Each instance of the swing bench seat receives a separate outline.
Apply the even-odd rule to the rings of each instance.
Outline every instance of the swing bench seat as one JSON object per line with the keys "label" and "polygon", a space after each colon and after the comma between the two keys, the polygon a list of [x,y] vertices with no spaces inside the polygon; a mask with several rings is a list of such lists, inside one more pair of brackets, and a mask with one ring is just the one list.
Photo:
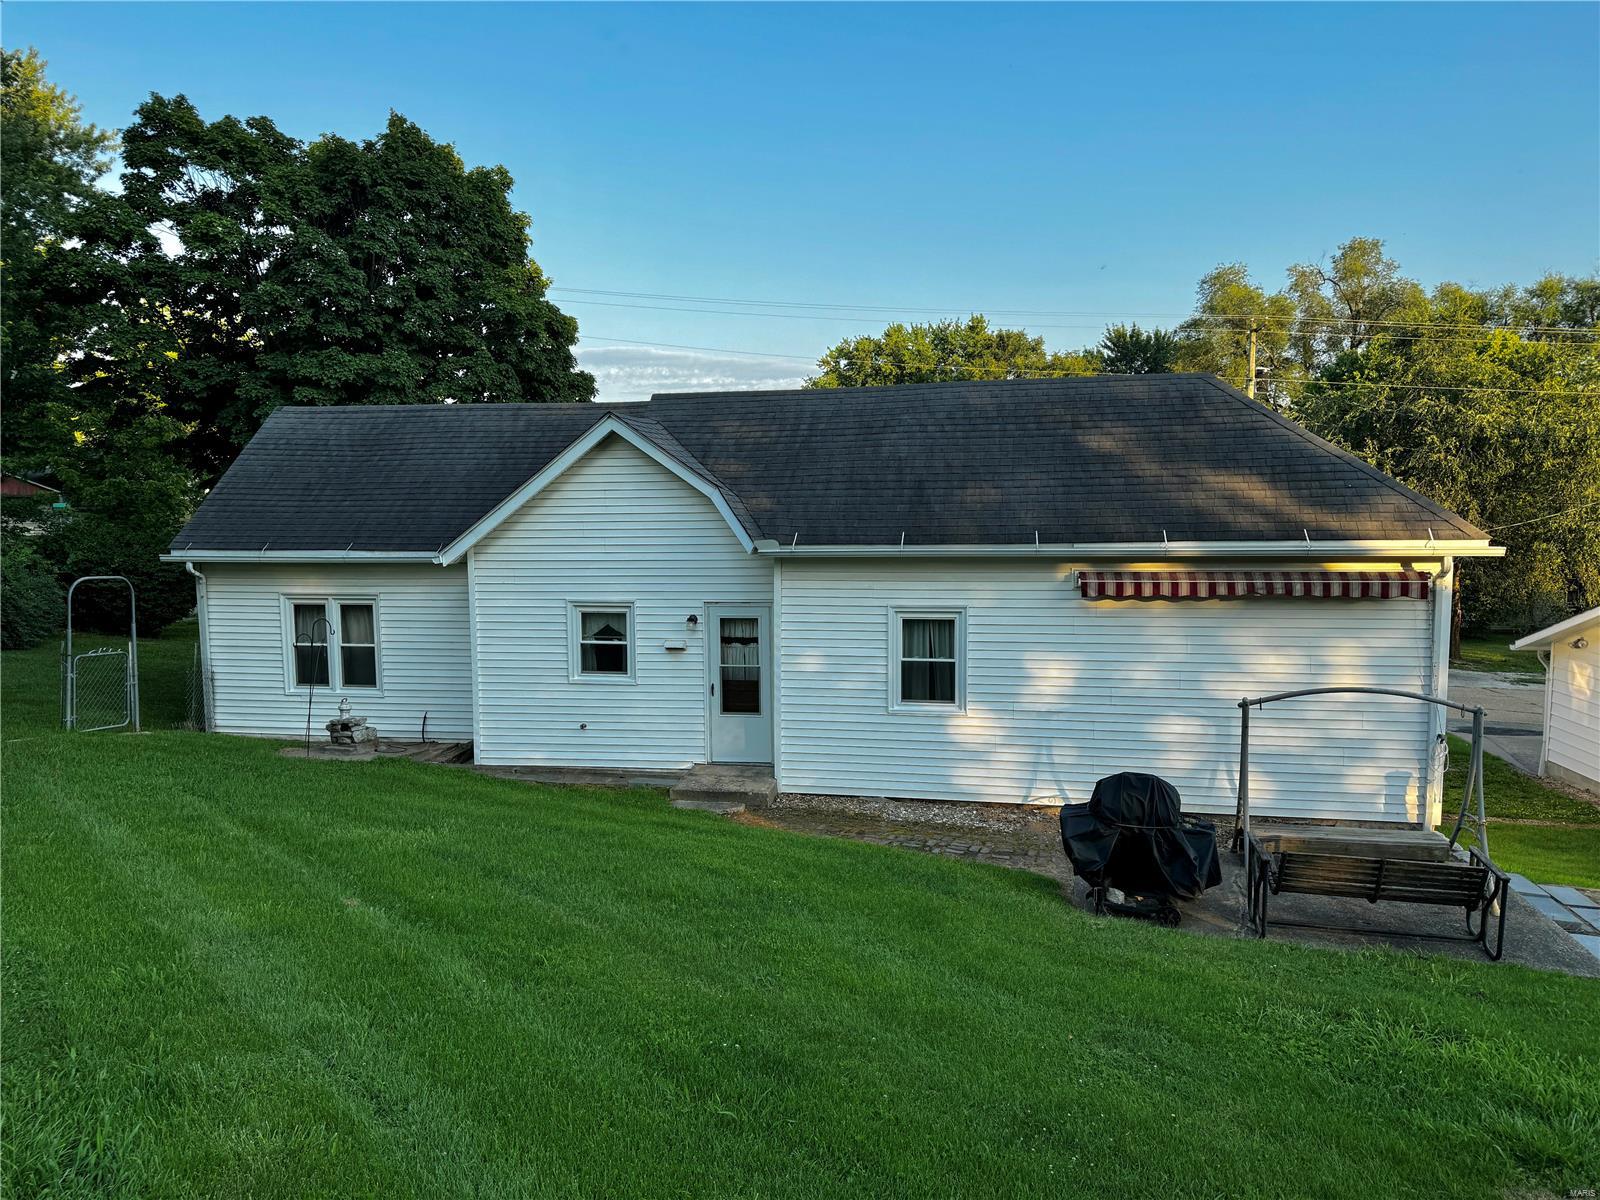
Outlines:
{"label": "swing bench seat", "polygon": [[[1280,925],[1368,932],[1446,940],[1475,941],[1493,961],[1501,958],[1510,878],[1476,847],[1469,847],[1467,860],[1432,861],[1290,848],[1295,843],[1251,832],[1248,839],[1246,892],[1248,921],[1258,937],[1265,937],[1268,926],[1268,900],[1271,895],[1297,894],[1361,900],[1374,904],[1384,901],[1461,908],[1466,918],[1467,935],[1423,934],[1400,930],[1381,931],[1351,926],[1332,926],[1280,921]],[[1497,926],[1492,950],[1488,937],[1490,924]]]}

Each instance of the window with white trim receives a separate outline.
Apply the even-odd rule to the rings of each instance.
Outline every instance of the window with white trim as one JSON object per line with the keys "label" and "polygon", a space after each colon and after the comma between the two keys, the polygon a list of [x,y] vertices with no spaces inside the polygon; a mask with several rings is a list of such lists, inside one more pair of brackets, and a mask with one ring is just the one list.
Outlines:
{"label": "window with white trim", "polygon": [[964,673],[963,669],[964,627],[963,614],[958,611],[925,611],[895,610],[891,634],[893,641],[891,692],[894,707],[960,709],[964,704]]}
{"label": "window with white trim", "polygon": [[341,682],[344,688],[366,687],[375,688],[378,682],[377,667],[377,647],[374,605],[364,602],[340,602],[339,607],[338,638],[339,642]]}
{"label": "window with white trim", "polygon": [[583,679],[632,680],[634,670],[633,609],[629,604],[575,604],[571,607],[572,653],[573,677]]}
{"label": "window with white trim", "polygon": [[286,661],[290,689],[313,687],[333,690],[378,689],[380,681],[379,640],[376,600],[371,598],[285,597],[286,612],[285,631],[287,636]]}

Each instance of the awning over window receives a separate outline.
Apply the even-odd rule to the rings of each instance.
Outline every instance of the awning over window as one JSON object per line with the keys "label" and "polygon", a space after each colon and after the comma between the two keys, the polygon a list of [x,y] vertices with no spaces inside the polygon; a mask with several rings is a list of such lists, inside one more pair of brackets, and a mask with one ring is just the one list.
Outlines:
{"label": "awning over window", "polygon": [[1422,571],[1091,571],[1078,572],[1079,589],[1084,598],[1095,600],[1143,599],[1186,600],[1265,597],[1387,599],[1427,599],[1430,593],[1430,576]]}

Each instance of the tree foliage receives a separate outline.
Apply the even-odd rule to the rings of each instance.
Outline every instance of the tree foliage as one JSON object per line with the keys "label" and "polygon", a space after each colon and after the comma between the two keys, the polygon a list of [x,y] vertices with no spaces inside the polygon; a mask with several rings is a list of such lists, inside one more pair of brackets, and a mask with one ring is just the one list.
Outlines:
{"label": "tree foliage", "polygon": [[72,415],[83,403],[73,390],[90,368],[81,355],[105,320],[103,277],[95,254],[82,243],[87,234],[108,218],[117,201],[94,186],[109,166],[113,136],[82,121],[78,101],[45,78],[45,64],[35,51],[0,50],[0,178],[5,192],[0,210],[0,286],[6,306],[0,328],[0,367],[6,412],[0,431],[0,452],[20,470],[48,466],[71,445]]}
{"label": "tree foliage", "polygon": [[1089,356],[1046,351],[1043,339],[1022,331],[991,327],[985,317],[976,314],[965,321],[946,320],[927,324],[890,324],[881,335],[865,335],[844,339],[818,359],[819,374],[807,382],[810,387],[828,388],[939,382],[957,380],[1010,379],[1041,375],[1093,375],[1098,364]]}
{"label": "tree foliage", "polygon": [[63,627],[63,593],[52,564],[42,557],[25,536],[8,532],[0,542],[0,649],[10,650],[23,649],[40,643]]}
{"label": "tree foliage", "polygon": [[1094,354],[1098,371],[1106,373],[1125,374],[1169,373],[1180,369],[1181,341],[1172,332],[1156,328],[1145,330],[1135,323],[1127,326],[1118,324],[1108,327]]}
{"label": "tree foliage", "polygon": [[[1469,627],[1529,630],[1600,601],[1600,343],[1579,324],[1569,336],[1552,325],[1528,333],[1527,317],[1560,321],[1537,297],[1550,294],[1586,295],[1586,281],[1542,281],[1526,292],[1484,294],[1445,284],[1426,297],[1419,288],[1386,314],[1389,324],[1371,331],[1358,347],[1337,353],[1293,402],[1292,414],[1304,424],[1489,531],[1508,551],[1506,559],[1473,561],[1463,568],[1462,613]],[[1582,305],[1567,314],[1582,321]]]}
{"label": "tree foliage", "polygon": [[454,151],[396,113],[379,136],[359,142],[327,135],[307,145],[281,132],[268,118],[204,120],[187,98],[151,96],[123,135],[123,194],[136,218],[134,233],[115,249],[127,262],[117,301],[144,314],[150,344],[166,351],[140,360],[153,376],[147,386],[188,430],[187,461],[206,481],[218,475],[271,410],[281,405],[584,400],[593,396],[595,382],[575,364],[576,322],[546,298],[547,280],[528,254],[528,218],[510,203],[511,176],[502,167],[468,168]]}

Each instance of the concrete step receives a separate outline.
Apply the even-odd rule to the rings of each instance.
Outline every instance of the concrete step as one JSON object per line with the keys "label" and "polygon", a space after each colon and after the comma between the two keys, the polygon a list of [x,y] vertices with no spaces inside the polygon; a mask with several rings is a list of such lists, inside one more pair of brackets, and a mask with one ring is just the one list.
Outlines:
{"label": "concrete step", "polygon": [[739,811],[766,806],[777,794],[777,786],[769,766],[764,765],[700,764],[690,769],[670,791],[669,796],[675,806],[700,808],[712,811]]}

